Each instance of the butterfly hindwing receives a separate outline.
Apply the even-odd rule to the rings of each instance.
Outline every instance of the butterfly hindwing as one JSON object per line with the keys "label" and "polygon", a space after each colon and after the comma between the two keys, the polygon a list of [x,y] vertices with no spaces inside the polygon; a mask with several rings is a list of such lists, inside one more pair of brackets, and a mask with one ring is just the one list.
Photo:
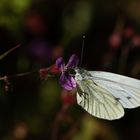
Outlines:
{"label": "butterfly hindwing", "polygon": [[86,111],[92,115],[97,117],[100,118],[110,120],[117,119],[121,118],[124,114],[124,110],[122,106],[116,98],[109,92],[105,89],[97,85],[96,84],[93,80],[89,78],[88,80],[87,78],[80,80],[79,81],[77,77],[75,78],[76,80],[78,85],[77,102],[79,105],[83,107]]}

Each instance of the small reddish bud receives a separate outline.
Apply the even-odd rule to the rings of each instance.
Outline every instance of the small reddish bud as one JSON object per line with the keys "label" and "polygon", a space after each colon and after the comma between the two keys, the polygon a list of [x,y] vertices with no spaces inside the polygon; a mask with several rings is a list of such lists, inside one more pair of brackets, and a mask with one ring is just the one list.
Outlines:
{"label": "small reddish bud", "polygon": [[53,74],[57,74],[61,73],[59,69],[56,65],[52,65],[49,69],[49,71]]}
{"label": "small reddish bud", "polygon": [[75,90],[69,91],[68,91],[64,89],[63,88],[61,95],[61,99],[63,103],[63,104],[68,105],[70,105],[76,103],[75,94]]}
{"label": "small reddish bud", "polygon": [[120,33],[113,33],[109,38],[109,42],[110,48],[115,49],[119,48],[119,47],[121,43],[121,37]]}
{"label": "small reddish bud", "polygon": [[129,26],[130,27],[126,27],[124,30],[124,36],[126,39],[130,39],[133,35],[134,33],[134,29],[133,28]]}
{"label": "small reddish bud", "polygon": [[47,77],[48,73],[48,68],[42,68],[41,70],[40,68],[39,74],[40,72],[40,77],[41,79],[45,79]]}
{"label": "small reddish bud", "polygon": [[140,44],[140,35],[135,35],[134,37],[133,35],[132,42],[134,46],[139,46]]}
{"label": "small reddish bud", "polygon": [[10,83],[7,76],[4,76],[4,81],[5,85],[4,86],[5,92],[8,92],[9,90]]}
{"label": "small reddish bud", "polygon": [[40,77],[41,79],[45,79],[49,74],[55,74],[53,75],[58,74],[60,74],[60,70],[58,69],[56,65],[53,65],[47,68],[44,68],[40,69],[39,74],[40,72]]}

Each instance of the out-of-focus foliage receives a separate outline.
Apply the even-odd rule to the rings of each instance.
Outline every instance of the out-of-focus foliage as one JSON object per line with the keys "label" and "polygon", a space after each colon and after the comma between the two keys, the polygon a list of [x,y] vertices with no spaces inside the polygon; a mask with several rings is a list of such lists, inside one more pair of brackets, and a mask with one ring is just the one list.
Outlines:
{"label": "out-of-focus foliage", "polygon": [[[58,81],[55,81],[50,79],[49,81],[45,82],[43,82],[40,91],[41,89],[40,94],[40,104],[41,112],[45,114],[49,115],[53,113],[53,109],[57,106],[55,105],[58,104],[58,101],[60,97],[60,90],[59,86]],[[51,93],[51,97],[50,95]]]}
{"label": "out-of-focus foliage", "polygon": [[137,21],[139,25],[140,23],[140,1],[131,1],[127,3],[126,10],[127,13],[132,19]]}
{"label": "out-of-focus foliage", "polygon": [[77,2],[72,8],[69,6],[64,9],[63,23],[64,23],[63,27],[64,33],[64,41],[67,40],[72,40],[70,39],[80,35],[81,36],[87,31],[90,25],[92,16],[93,16],[94,6],[95,5],[91,5],[89,1],[79,1],[81,2]]}
{"label": "out-of-focus foliage", "polygon": [[19,0],[14,0],[10,1],[6,0],[1,0],[0,3],[1,3],[0,6],[0,24],[1,26],[5,26],[10,29],[14,32],[16,30],[18,33],[18,29],[21,27],[18,25],[22,24],[20,23],[22,18],[21,18],[23,15],[25,11],[30,6],[31,0],[23,0],[25,1]]}
{"label": "out-of-focus foliage", "polygon": [[116,140],[118,139],[116,134],[115,133],[115,132],[110,125],[95,119],[88,115],[84,115],[86,116],[83,116],[81,123],[81,127],[79,132],[75,134],[75,136],[71,139],[74,140],[79,140],[83,139],[90,140],[102,139],[103,137],[103,139]]}

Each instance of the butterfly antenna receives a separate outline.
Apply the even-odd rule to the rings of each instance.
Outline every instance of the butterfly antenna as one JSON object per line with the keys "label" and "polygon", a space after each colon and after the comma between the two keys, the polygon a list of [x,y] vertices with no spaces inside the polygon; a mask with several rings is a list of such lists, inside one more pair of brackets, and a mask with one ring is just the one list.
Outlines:
{"label": "butterfly antenna", "polygon": [[85,35],[83,35],[82,47],[81,52],[81,57],[80,55],[81,61],[80,59],[81,63],[80,61],[80,67],[82,65],[83,59],[84,48],[85,42]]}

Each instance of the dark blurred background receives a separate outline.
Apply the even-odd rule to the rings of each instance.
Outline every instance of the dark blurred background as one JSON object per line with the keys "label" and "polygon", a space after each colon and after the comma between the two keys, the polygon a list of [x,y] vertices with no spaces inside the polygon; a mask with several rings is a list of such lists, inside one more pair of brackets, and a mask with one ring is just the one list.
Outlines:
{"label": "dark blurred background", "polygon": [[[0,60],[0,76],[11,75],[11,76],[8,80],[8,89],[5,89],[7,82],[0,80],[0,140],[140,140],[140,107],[132,110],[126,110],[125,116],[119,120],[109,121],[101,120],[91,116],[76,104],[74,95],[62,89],[59,84],[59,78],[57,77],[50,78],[46,80],[41,80],[38,70],[52,65],[59,56],[64,56],[66,63],[70,56],[74,53],[80,57],[82,47],[83,35],[85,36],[85,43],[83,57],[82,67],[88,70],[102,70],[121,74],[140,79],[140,1],[136,0],[76,0],[78,1],[70,0],[14,0],[10,1],[6,0],[0,0],[0,54],[2,54],[20,43],[22,45],[4,58]],[[18,73],[23,73],[31,71],[31,74],[19,77],[15,76]]]}

